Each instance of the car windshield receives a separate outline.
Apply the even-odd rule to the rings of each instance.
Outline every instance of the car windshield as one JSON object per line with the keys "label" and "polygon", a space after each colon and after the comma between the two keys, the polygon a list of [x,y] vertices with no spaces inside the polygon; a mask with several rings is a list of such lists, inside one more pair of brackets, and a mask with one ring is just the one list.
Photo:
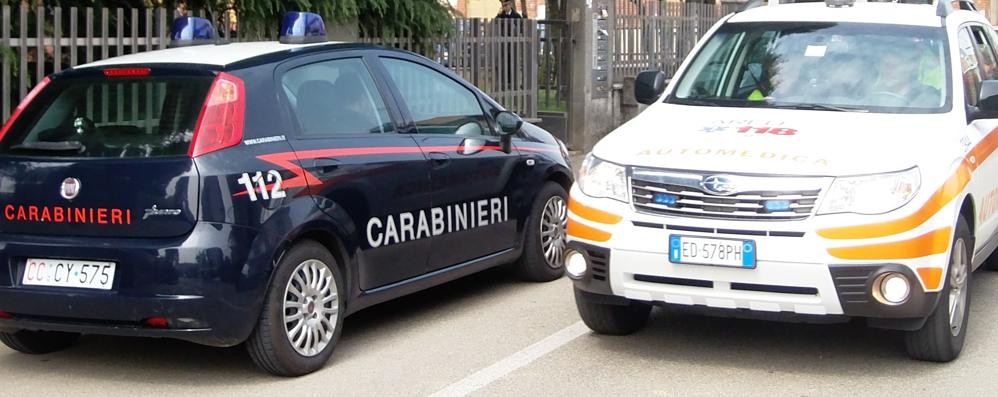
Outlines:
{"label": "car windshield", "polygon": [[723,26],[698,53],[681,79],[674,94],[665,101],[672,103],[703,106],[733,106],[889,113],[941,113],[950,110],[949,64],[943,29],[939,28],[882,24],[838,23],[731,23]]}

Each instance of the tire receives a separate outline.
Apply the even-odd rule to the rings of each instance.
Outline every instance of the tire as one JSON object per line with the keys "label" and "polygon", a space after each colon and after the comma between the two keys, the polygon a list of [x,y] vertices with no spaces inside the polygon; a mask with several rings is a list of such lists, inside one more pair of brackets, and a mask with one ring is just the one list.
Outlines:
{"label": "tire", "polygon": [[608,335],[629,335],[641,329],[647,322],[652,305],[645,303],[632,301],[627,305],[614,305],[595,302],[588,293],[575,289],[575,298],[578,311],[584,323],[596,333]]}
{"label": "tire", "polygon": [[[326,248],[317,242],[306,240],[295,245],[281,260],[274,274],[257,327],[246,343],[251,357],[257,366],[272,374],[280,376],[301,376],[321,369],[328,361],[341,335],[345,306],[343,280],[335,259]],[[294,345],[289,334],[302,339]]]}
{"label": "tire", "polygon": [[[961,217],[958,221],[945,282],[936,307],[919,330],[907,332],[905,336],[906,348],[910,357],[919,360],[937,362],[948,362],[958,358],[965,341],[969,316],[970,300],[971,254],[970,250],[973,245],[966,221]],[[951,323],[950,305],[953,298],[962,299],[962,312],[959,304],[955,310],[959,323]],[[954,289],[955,286],[961,289],[957,293]]]}
{"label": "tire", "polygon": [[4,332],[0,333],[0,342],[12,349],[27,354],[46,354],[64,350],[72,346],[79,338],[80,334],[76,333],[72,333],[48,331],[35,331],[21,330],[14,332]]}
{"label": "tire", "polygon": [[565,246],[565,223],[567,219],[567,193],[561,185],[553,182],[547,182],[542,188],[533,205],[527,223],[524,239],[523,253],[514,266],[515,272],[522,279],[535,282],[548,282],[561,278],[564,273],[564,267],[563,258]]}

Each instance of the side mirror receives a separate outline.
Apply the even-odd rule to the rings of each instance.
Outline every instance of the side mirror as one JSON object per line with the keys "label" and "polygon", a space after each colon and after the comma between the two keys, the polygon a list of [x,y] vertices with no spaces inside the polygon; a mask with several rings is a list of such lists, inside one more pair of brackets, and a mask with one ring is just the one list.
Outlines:
{"label": "side mirror", "polygon": [[981,115],[977,118],[993,118],[998,117],[998,80],[986,80],[981,82],[978,104],[978,109]]}
{"label": "side mirror", "polygon": [[511,153],[512,149],[512,136],[519,132],[523,125],[523,120],[517,115],[509,111],[501,111],[496,116],[496,121],[500,127],[501,139],[501,150],[506,153]]}
{"label": "side mirror", "polygon": [[665,74],[659,71],[652,70],[639,73],[635,81],[634,95],[637,101],[642,104],[649,105],[657,101],[666,88],[667,83]]}
{"label": "side mirror", "polygon": [[517,115],[509,111],[501,111],[496,116],[496,121],[500,128],[501,135],[513,135],[520,131],[524,121]]}

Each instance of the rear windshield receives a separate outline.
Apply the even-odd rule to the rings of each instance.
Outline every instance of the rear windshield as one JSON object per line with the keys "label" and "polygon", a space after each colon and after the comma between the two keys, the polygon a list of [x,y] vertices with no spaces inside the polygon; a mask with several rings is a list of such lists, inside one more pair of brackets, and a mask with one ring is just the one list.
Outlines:
{"label": "rear windshield", "polygon": [[121,78],[101,78],[78,78],[54,81],[46,90],[48,94],[40,95],[22,117],[36,116],[30,123],[20,123],[22,134],[11,133],[0,146],[0,153],[9,154],[101,158],[138,158],[183,155],[187,153],[202,106],[212,82],[212,77],[171,77]]}

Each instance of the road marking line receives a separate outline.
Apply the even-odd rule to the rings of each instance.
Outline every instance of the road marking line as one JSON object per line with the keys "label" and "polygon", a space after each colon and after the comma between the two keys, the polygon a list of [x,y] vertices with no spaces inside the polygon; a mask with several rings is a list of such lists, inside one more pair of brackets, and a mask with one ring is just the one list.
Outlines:
{"label": "road marking line", "polygon": [[583,322],[579,321],[551,335],[540,341],[462,379],[431,395],[431,397],[452,397],[465,396],[482,388],[504,377],[514,371],[528,365],[538,359],[563,346],[577,338],[590,332]]}

